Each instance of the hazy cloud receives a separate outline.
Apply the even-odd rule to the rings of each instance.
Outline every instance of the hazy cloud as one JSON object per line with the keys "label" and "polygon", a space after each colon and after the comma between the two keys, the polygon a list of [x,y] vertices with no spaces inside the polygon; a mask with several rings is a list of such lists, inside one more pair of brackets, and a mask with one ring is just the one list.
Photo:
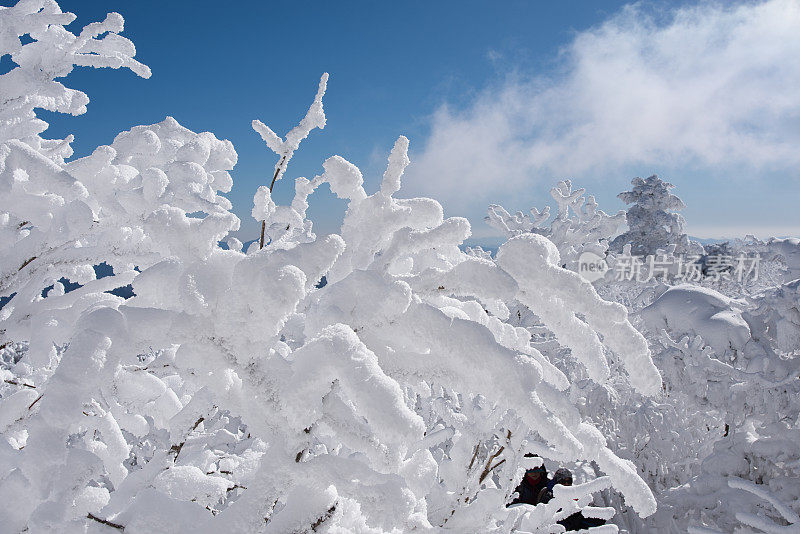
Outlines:
{"label": "hazy cloud", "polygon": [[500,195],[508,196],[537,180],[553,181],[567,177],[579,177],[582,183],[596,175],[636,164],[689,165],[729,169],[799,170],[800,153],[800,0],[773,0],[765,3],[732,5],[706,4],[677,10],[656,19],[633,4],[599,26],[576,35],[560,56],[561,71],[548,77],[514,77],[481,93],[465,110],[443,106],[433,115],[431,134],[424,146],[412,154],[406,191],[435,196],[456,212],[479,208]]}

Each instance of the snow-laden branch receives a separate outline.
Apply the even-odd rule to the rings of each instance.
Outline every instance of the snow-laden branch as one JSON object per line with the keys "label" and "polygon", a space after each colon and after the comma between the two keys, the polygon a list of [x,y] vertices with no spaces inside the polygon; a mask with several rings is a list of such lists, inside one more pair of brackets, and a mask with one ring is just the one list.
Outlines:
{"label": "snow-laden branch", "polygon": [[[16,66],[0,77],[0,143],[13,139],[20,139],[56,162],[61,162],[72,154],[71,136],[64,140],[45,140],[38,136],[47,128],[47,123],[36,117],[34,110],[38,108],[76,115],[85,113],[89,98],[85,93],[64,86],[55,80],[66,76],[77,66],[100,68],[127,68],[143,78],[149,78],[151,73],[148,67],[133,58],[136,52],[133,42],[118,34],[123,30],[123,19],[118,13],[109,13],[104,21],[87,24],[77,36],[63,27],[76,19],[72,13],[63,13],[54,0],[31,0],[18,2],[15,6],[0,8],[3,22],[3,35],[0,39],[0,55],[8,54]],[[28,35],[33,41],[24,43],[19,39]]]}
{"label": "snow-laden branch", "polygon": [[259,248],[263,248],[265,244],[265,236],[268,220],[274,211],[275,206],[271,199],[271,195],[275,182],[282,178],[294,153],[298,149],[300,144],[314,128],[324,129],[326,122],[322,101],[324,95],[327,88],[328,73],[324,73],[321,78],[315,99],[298,125],[288,132],[285,139],[281,139],[275,132],[258,119],[252,120],[252,127],[261,137],[270,149],[277,154],[279,158],[276,164],[273,176],[268,188],[264,186],[259,188],[254,198],[254,207],[251,215],[262,223],[259,244]]}
{"label": "snow-laden branch", "polygon": [[270,149],[280,157],[275,169],[275,173],[270,186],[270,191],[274,182],[281,179],[294,153],[298,149],[300,144],[310,133],[315,128],[324,129],[326,122],[322,101],[324,95],[327,88],[328,73],[324,73],[321,77],[318,90],[314,100],[300,123],[289,131],[284,139],[280,138],[274,131],[258,119],[252,120],[252,127],[261,137]]}
{"label": "snow-laden branch", "polygon": [[[0,186],[12,201],[0,218],[2,294],[10,298],[0,313],[2,431],[0,497],[21,504],[0,509],[0,523],[11,531],[110,528],[131,532],[386,531],[509,531],[527,517],[548,531],[571,510],[609,519],[609,509],[590,506],[591,495],[613,486],[642,517],[655,512],[655,498],[632,464],[616,455],[602,433],[573,405],[570,376],[533,344],[533,331],[513,322],[509,307],[521,300],[542,318],[554,340],[569,348],[595,380],[610,384],[609,354],[615,356],[633,386],[646,395],[658,391],[660,382],[645,341],[630,324],[624,307],[602,300],[591,286],[561,267],[556,246],[540,236],[521,235],[503,245],[496,261],[468,255],[459,248],[472,231],[466,218],[447,217],[435,199],[396,199],[408,161],[408,139],[400,136],[391,151],[379,191],[368,193],[360,169],[339,156],[329,157],[313,180],[297,178],[291,205],[277,206],[265,186],[255,194],[254,213],[268,231],[270,245],[242,252],[229,234],[240,225],[226,197],[237,156],[231,144],[208,133],[194,133],[168,118],[161,123],[131,128],[88,156],[66,164],[25,139],[10,137],[0,147]],[[506,508],[532,449],[549,462],[594,462],[602,473],[535,510]],[[311,129],[324,126],[325,75],[306,118],[283,139],[256,120],[254,127],[279,157],[275,180]],[[74,38],[81,62],[118,52],[120,66],[130,65],[131,47],[111,37],[122,21],[113,15]],[[307,217],[308,198],[323,182],[348,205],[340,233],[317,238]],[[30,1],[18,9],[42,6],[36,17],[64,20],[54,3]],[[114,274],[98,280],[94,267],[104,261]],[[106,292],[130,284],[126,299]]]}

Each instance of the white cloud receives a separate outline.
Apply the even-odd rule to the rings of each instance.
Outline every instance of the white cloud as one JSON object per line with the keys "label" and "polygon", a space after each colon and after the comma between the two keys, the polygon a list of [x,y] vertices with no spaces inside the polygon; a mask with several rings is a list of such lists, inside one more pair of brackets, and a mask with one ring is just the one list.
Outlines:
{"label": "white cloud", "polygon": [[800,0],[776,0],[734,5],[707,4],[679,9],[656,21],[637,6],[629,6],[600,26],[577,34],[560,56],[563,68],[553,77],[512,78],[481,93],[466,110],[443,106],[433,115],[431,134],[424,146],[413,154],[405,191],[437,197],[454,213],[480,209],[494,199],[507,198],[539,179],[549,183],[567,177],[577,177],[583,186],[591,178],[633,166],[710,168],[755,174],[760,170],[798,172],[800,157]]}

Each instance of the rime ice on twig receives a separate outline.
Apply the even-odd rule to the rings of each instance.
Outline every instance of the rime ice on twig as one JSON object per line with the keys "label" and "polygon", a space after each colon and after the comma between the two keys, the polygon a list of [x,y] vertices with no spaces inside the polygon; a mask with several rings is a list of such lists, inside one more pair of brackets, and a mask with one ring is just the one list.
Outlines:
{"label": "rime ice on twig", "polygon": [[263,249],[266,229],[266,221],[271,213],[268,208],[272,201],[270,195],[276,181],[280,180],[285,172],[289,162],[303,139],[305,139],[314,128],[324,129],[326,122],[322,101],[327,87],[328,73],[324,73],[320,80],[318,90],[314,100],[302,121],[287,134],[285,140],[280,138],[273,130],[257,119],[252,120],[252,127],[261,137],[270,149],[279,156],[269,188],[260,188],[254,200],[256,205],[253,211],[253,217],[262,222],[261,233],[259,245]]}

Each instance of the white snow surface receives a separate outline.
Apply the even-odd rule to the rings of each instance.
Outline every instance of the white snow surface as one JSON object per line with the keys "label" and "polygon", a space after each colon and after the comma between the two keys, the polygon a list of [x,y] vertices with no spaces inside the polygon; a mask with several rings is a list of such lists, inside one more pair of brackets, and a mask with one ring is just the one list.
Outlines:
{"label": "white snow surface", "polygon": [[641,316],[650,328],[656,331],[667,329],[677,334],[699,336],[720,355],[737,348],[744,346],[751,338],[749,326],[742,316],[741,308],[742,304],[712,289],[686,284],[679,284],[668,289],[651,304],[641,311]]}

